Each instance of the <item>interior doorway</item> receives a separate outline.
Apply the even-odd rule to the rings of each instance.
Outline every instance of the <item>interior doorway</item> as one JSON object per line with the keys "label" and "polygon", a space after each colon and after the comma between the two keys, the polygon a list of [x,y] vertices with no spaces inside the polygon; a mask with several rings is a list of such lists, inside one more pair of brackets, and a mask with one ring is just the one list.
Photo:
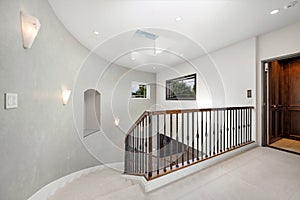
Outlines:
{"label": "interior doorway", "polygon": [[263,143],[269,146],[300,153],[300,55],[296,56],[293,56],[286,58],[275,59],[263,62],[264,70],[264,105],[265,137],[263,137]]}

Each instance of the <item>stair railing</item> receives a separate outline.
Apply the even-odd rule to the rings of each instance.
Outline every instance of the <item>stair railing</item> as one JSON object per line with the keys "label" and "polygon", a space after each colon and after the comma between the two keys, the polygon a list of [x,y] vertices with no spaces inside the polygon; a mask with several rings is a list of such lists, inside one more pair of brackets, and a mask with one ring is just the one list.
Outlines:
{"label": "stair railing", "polygon": [[144,176],[148,180],[155,178],[182,168],[224,153],[242,146],[252,143],[252,114],[254,107],[228,107],[226,108],[190,109],[180,110],[150,111],[145,111],[128,131],[125,140],[125,160],[124,173],[134,175]]}

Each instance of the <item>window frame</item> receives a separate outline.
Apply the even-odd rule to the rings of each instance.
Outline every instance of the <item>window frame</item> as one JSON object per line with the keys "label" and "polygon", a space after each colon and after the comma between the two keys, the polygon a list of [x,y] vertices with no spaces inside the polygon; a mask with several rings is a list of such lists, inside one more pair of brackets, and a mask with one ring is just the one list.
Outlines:
{"label": "window frame", "polygon": [[[131,84],[131,92],[130,90],[131,95],[131,99],[150,99],[150,85],[147,83],[136,81],[132,81]],[[141,85],[146,87],[146,96],[144,97],[139,97],[133,96],[133,91],[132,89],[134,84],[139,86]]]}
{"label": "window frame", "polygon": [[[196,100],[197,88],[197,75],[196,73],[188,75],[184,76],[182,76],[177,78],[166,80],[166,90],[165,94],[166,96],[166,100],[171,100],[175,101],[184,100]],[[194,95],[192,96],[175,96],[175,97],[170,94],[172,94],[171,89],[171,84],[177,82],[177,83],[191,79],[194,81]]]}

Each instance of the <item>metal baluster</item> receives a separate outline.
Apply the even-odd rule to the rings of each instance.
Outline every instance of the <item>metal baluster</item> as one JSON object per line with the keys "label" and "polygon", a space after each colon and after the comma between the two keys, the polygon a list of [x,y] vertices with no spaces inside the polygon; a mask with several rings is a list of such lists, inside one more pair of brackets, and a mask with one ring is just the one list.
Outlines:
{"label": "metal baluster", "polygon": [[234,109],[234,147],[238,146],[237,145],[237,111],[238,110]]}
{"label": "metal baluster", "polygon": [[141,131],[142,135],[141,136],[142,142],[141,149],[142,157],[141,162],[142,160],[141,164],[141,167],[142,173],[145,173],[144,166],[145,155],[144,148],[145,143],[144,132],[144,120],[142,120],[141,123]]}
{"label": "metal baluster", "polygon": [[244,142],[244,110],[242,107],[241,112],[241,118],[242,116],[241,123],[241,135],[242,139],[241,144],[245,143]]}
{"label": "metal baluster", "polygon": [[203,111],[201,111],[201,160],[203,160],[203,156],[204,146],[203,148],[204,143],[204,139],[203,134],[204,130],[203,125],[204,125],[203,118]]}
{"label": "metal baluster", "polygon": [[242,145],[242,119],[243,121],[242,114],[242,109],[240,109],[240,127],[239,125],[240,129],[240,145]]}
{"label": "metal baluster", "polygon": [[140,172],[139,171],[139,159],[138,155],[139,157],[138,150],[139,143],[138,138],[138,126],[136,126],[135,137],[136,142],[135,151],[136,163],[135,161],[136,167],[136,173]]}
{"label": "metal baluster", "polygon": [[243,109],[243,114],[244,118],[243,123],[243,136],[244,138],[243,143],[246,143],[246,109]]}
{"label": "metal baluster", "polygon": [[132,137],[131,139],[132,135],[131,137],[132,131],[129,135],[129,145],[130,143],[129,150],[129,172],[132,172]]}
{"label": "metal baluster", "polygon": [[144,119],[145,123],[145,128],[144,126],[145,134],[145,174],[149,173],[148,172],[148,146],[149,142],[148,139],[149,141],[148,132],[148,124],[149,126],[148,122],[148,118],[147,115]]}
{"label": "metal baluster", "polygon": [[166,113],[164,113],[164,137],[163,142],[164,140],[163,145],[163,150],[164,154],[163,152],[164,156],[164,172],[168,171],[166,169],[166,146],[167,142],[166,135]]}
{"label": "metal baluster", "polygon": [[227,150],[229,150],[229,111],[230,110],[226,109],[226,127],[227,133],[226,131],[227,135],[226,137],[227,139]]}
{"label": "metal baluster", "polygon": [[223,110],[223,118],[224,116],[223,123],[223,151],[225,151],[226,147],[226,110]]}
{"label": "metal baluster", "polygon": [[211,140],[212,135],[212,129],[211,124],[212,126],[211,119],[211,111],[209,111],[209,156],[213,155],[211,154],[212,152],[212,143],[211,145],[212,139]]}
{"label": "metal baluster", "polygon": [[250,141],[252,141],[252,115],[253,109],[251,109],[250,114]]}
{"label": "metal baluster", "polygon": [[178,168],[179,167],[178,162],[178,155],[179,145],[178,138],[179,140],[178,135],[178,113],[176,113],[176,167]]}
{"label": "metal baluster", "polygon": [[245,118],[245,124],[246,128],[244,129],[246,129],[245,133],[246,131],[245,136],[245,142],[248,142],[248,108],[246,108],[245,111],[246,114],[245,115],[246,120]]}
{"label": "metal baluster", "polygon": [[170,143],[169,144],[170,148],[169,146],[170,152],[169,150],[170,154],[170,168],[172,171],[172,152],[173,154],[172,150],[173,152],[172,142],[172,138],[173,124],[172,126],[173,117],[171,113],[170,115]]}
{"label": "metal baluster", "polygon": [[149,132],[148,130],[149,138],[149,142],[148,147],[149,145],[148,150],[149,148],[148,164],[148,176],[151,177],[152,177],[152,115],[153,114],[149,113]]}
{"label": "metal baluster", "polygon": [[231,150],[232,146],[232,111],[230,108],[229,113],[230,116],[229,120],[230,118],[229,125],[229,147]]}
{"label": "metal baluster", "polygon": [[197,160],[200,160],[199,155],[199,112],[197,112],[197,137],[196,135],[197,139]]}
{"label": "metal baluster", "polygon": [[205,129],[205,138],[206,136],[205,140],[206,140],[205,144],[206,148],[205,147],[206,151],[205,154],[207,155],[204,157],[208,158],[208,113],[206,110],[205,114],[206,118]]}
{"label": "metal baluster", "polygon": [[189,130],[189,113],[187,113],[187,164],[190,164],[189,157],[189,133],[190,135]]}
{"label": "metal baluster", "polygon": [[219,144],[220,140],[219,137],[220,139],[219,134],[220,136],[219,131],[219,110],[217,110],[217,129],[216,127],[217,131],[217,155],[220,151],[220,149]]}
{"label": "metal baluster", "polygon": [[135,173],[136,166],[135,161],[136,161],[135,154],[135,144],[136,146],[135,139],[135,129],[133,129],[133,172]]}
{"label": "metal baluster", "polygon": [[141,173],[140,165],[141,167],[140,162],[141,162],[140,155],[141,155],[140,152],[140,144],[141,146],[140,139],[140,124],[138,124],[137,127],[137,138],[138,144],[137,149],[138,163],[137,162],[138,166],[138,173]]}
{"label": "metal baluster", "polygon": [[160,164],[159,160],[160,162],[160,148],[161,150],[160,144],[160,140],[159,125],[159,115],[155,116],[157,117],[157,175],[159,175]]}
{"label": "metal baluster", "polygon": [[182,166],[184,166],[184,156],[185,152],[184,137],[184,114],[182,111],[182,126],[181,124],[182,128],[182,153],[181,151],[182,155]]}
{"label": "metal baluster", "polygon": [[192,162],[194,162],[194,112],[192,112]]}
{"label": "metal baluster", "polygon": [[223,123],[222,118],[223,115],[222,114],[223,110],[220,110],[220,143],[219,141],[220,146],[220,150],[221,154],[223,151],[223,147],[222,149],[223,144],[223,140],[222,142],[223,136],[223,125],[222,121]]}
{"label": "metal baluster", "polygon": [[215,128],[216,122],[215,124],[216,120],[216,111],[213,111],[213,155],[217,154],[216,153],[216,149],[215,151],[216,145],[216,137],[215,139],[216,135]]}
{"label": "metal baluster", "polygon": [[250,122],[250,118],[251,108],[249,108],[248,111],[248,142],[250,142],[250,126],[251,128]]}
{"label": "metal baluster", "polygon": [[124,171],[125,173],[128,172],[128,165],[127,167],[128,163],[128,136],[129,138],[128,134],[125,139],[125,157],[124,161],[125,161]]}

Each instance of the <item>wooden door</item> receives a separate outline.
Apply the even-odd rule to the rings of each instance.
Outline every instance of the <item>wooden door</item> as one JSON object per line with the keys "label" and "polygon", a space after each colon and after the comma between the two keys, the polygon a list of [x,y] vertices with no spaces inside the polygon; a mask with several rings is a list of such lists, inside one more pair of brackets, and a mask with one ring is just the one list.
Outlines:
{"label": "wooden door", "polygon": [[283,66],[278,61],[274,61],[274,62],[269,63],[269,143],[272,143],[284,137],[285,121],[285,96],[284,94],[286,93],[285,88],[285,82],[286,84],[285,76],[285,72]]}
{"label": "wooden door", "polygon": [[288,70],[288,91],[289,89],[288,95],[287,116],[287,118],[288,134],[290,138],[300,140],[300,58],[296,58],[289,61],[286,66]]}

